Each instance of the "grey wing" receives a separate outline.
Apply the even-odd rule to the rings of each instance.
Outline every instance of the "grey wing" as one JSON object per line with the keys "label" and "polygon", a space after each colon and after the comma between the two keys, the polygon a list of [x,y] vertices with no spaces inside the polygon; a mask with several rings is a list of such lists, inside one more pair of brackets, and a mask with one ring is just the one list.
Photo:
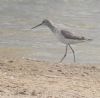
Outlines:
{"label": "grey wing", "polygon": [[65,30],[61,30],[61,33],[64,37],[68,39],[79,40],[85,40],[85,38],[83,37],[74,36],[71,32]]}

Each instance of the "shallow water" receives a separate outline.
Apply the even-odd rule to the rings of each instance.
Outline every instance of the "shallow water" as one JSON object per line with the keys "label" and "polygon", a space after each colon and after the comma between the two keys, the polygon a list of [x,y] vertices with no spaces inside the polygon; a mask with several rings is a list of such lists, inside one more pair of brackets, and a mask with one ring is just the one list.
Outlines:
{"label": "shallow water", "polygon": [[[60,60],[60,59],[63,55],[65,50],[65,45],[59,42],[49,29],[45,27],[41,27],[32,31],[30,28],[36,25],[42,21],[43,19],[47,18],[58,24],[64,24],[68,30],[72,32],[76,32],[77,34],[85,36],[88,38],[92,38],[94,40],[93,41],[75,45],[71,46],[75,49],[76,55],[77,63],[92,63],[92,64],[96,63],[100,63],[100,41],[99,43],[100,37],[100,1],[98,0],[0,0],[0,47],[3,48],[15,48],[15,50],[19,48],[29,49],[29,52],[21,51],[23,55],[22,56],[22,57],[34,59],[50,61],[56,62]],[[69,51],[68,49],[68,55],[64,61],[65,63],[68,62],[73,62],[73,56],[70,49]],[[31,48],[34,51],[30,51]]]}

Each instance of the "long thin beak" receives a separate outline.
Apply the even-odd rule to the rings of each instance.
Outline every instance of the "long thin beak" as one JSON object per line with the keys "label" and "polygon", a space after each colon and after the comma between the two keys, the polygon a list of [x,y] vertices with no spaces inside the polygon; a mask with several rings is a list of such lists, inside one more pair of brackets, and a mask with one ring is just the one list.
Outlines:
{"label": "long thin beak", "polygon": [[33,29],[42,25],[42,23],[37,25],[36,26],[31,28],[32,29]]}

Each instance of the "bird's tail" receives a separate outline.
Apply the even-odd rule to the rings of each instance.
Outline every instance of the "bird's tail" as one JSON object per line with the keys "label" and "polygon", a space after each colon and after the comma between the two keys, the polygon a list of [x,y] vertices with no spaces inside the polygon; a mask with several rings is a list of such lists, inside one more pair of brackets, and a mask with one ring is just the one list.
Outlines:
{"label": "bird's tail", "polygon": [[88,41],[92,41],[94,39],[90,39],[83,37],[81,37],[81,40]]}
{"label": "bird's tail", "polygon": [[94,39],[84,39],[88,41],[92,41]]}

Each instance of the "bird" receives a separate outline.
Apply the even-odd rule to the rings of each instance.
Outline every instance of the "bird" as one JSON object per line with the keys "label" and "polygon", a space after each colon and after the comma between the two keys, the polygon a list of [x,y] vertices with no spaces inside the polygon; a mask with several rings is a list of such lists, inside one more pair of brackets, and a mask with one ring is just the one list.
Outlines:
{"label": "bird", "polygon": [[66,49],[64,55],[60,60],[59,62],[61,63],[65,58],[67,54],[67,52],[68,46],[70,48],[73,54],[74,60],[75,63],[76,61],[76,59],[75,52],[71,45],[74,44],[83,42],[87,41],[91,41],[93,39],[89,39],[82,36],[77,36],[72,32],[65,30],[67,29],[59,28],[58,28],[53,24],[54,23],[47,19],[44,19],[41,23],[31,28],[32,29],[34,29],[42,25],[46,26],[51,30],[61,43],[65,44],[66,45]]}

